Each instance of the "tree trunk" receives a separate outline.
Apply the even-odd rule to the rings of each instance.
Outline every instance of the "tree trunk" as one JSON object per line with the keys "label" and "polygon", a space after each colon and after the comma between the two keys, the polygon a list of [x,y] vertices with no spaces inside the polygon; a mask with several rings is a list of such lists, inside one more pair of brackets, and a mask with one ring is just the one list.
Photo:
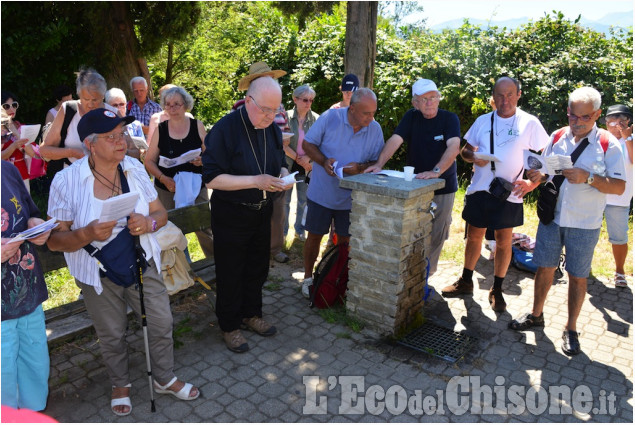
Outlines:
{"label": "tree trunk", "polygon": [[173,79],[173,68],[174,66],[173,61],[174,47],[174,43],[170,41],[168,43],[167,60],[164,85],[165,84],[171,84]]}
{"label": "tree trunk", "polygon": [[129,15],[128,2],[108,2],[103,10],[103,19],[108,23],[101,28],[110,32],[103,37],[110,42],[103,46],[104,52],[99,61],[98,72],[102,73],[108,84],[108,88],[117,87],[125,91],[129,100],[133,98],[129,83],[134,76],[142,76],[148,81],[148,97],[153,98],[149,71],[145,59],[139,56],[139,43],[134,30],[134,25]]}
{"label": "tree trunk", "polygon": [[374,78],[374,69],[376,54],[376,39],[378,4],[376,1],[347,1],[347,15],[345,45],[345,52],[344,65],[346,74],[351,73],[355,74],[360,79],[360,86],[367,87],[372,89]]}

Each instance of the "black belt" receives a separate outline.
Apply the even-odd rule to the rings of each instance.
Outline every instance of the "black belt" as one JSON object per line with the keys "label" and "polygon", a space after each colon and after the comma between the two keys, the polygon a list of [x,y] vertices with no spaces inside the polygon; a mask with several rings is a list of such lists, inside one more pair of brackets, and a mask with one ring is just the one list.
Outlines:
{"label": "black belt", "polygon": [[252,210],[260,210],[267,206],[269,202],[269,199],[263,199],[263,200],[257,203],[240,203],[238,204],[246,207]]}

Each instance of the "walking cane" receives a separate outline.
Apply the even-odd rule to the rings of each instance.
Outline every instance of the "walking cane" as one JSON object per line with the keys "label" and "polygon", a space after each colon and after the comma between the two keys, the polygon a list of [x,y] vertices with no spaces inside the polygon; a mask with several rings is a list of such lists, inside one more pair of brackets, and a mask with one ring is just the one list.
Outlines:
{"label": "walking cane", "polygon": [[141,256],[145,257],[145,253],[141,245],[139,236],[134,236],[137,266],[136,270],[136,274],[140,300],[141,318],[144,340],[148,378],[149,382],[151,405],[151,412],[156,412],[154,397],[152,372],[151,367],[149,348],[147,328],[147,322],[144,302],[143,287],[143,277]]}

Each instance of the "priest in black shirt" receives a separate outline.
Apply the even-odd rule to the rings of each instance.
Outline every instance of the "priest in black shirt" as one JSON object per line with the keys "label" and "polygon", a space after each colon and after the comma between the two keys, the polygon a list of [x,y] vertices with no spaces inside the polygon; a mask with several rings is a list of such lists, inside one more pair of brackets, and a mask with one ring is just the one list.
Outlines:
{"label": "priest in black shirt", "polygon": [[277,81],[269,76],[263,76],[252,81],[246,94],[245,107],[229,113],[214,126],[205,139],[206,150],[203,154],[203,180],[208,188],[213,190],[211,201],[211,226],[214,237],[214,247],[217,287],[216,312],[226,345],[232,351],[240,353],[247,351],[249,347],[241,332],[241,328],[253,331],[263,336],[273,336],[277,329],[262,319],[262,287],[267,278],[269,265],[272,204],[270,199],[273,193],[288,190],[293,185],[285,185],[282,178],[289,174],[285,164],[281,130],[273,121],[281,102],[281,89]]}

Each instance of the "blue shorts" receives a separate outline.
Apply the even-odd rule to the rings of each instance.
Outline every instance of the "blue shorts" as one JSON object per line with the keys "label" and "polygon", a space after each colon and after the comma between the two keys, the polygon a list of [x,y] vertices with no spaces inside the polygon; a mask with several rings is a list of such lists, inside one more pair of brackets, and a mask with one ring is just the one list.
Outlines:
{"label": "blue shorts", "polygon": [[305,230],[311,233],[324,235],[328,233],[332,222],[334,221],[335,225],[335,233],[339,236],[350,236],[349,232],[350,222],[350,210],[335,210],[327,208],[308,199],[307,200],[307,210],[305,226]]}
{"label": "blue shorts", "polygon": [[558,267],[560,255],[564,245],[566,256],[566,263],[565,270],[574,277],[585,278],[589,276],[594,251],[600,235],[600,228],[596,229],[582,229],[566,227],[561,227],[554,222],[547,225],[539,223],[536,237],[536,243],[533,255],[533,261],[538,267],[553,268]]}
{"label": "blue shorts", "polygon": [[623,245],[628,243],[628,237],[629,207],[610,205],[606,205],[604,213],[610,243],[616,245]]}

